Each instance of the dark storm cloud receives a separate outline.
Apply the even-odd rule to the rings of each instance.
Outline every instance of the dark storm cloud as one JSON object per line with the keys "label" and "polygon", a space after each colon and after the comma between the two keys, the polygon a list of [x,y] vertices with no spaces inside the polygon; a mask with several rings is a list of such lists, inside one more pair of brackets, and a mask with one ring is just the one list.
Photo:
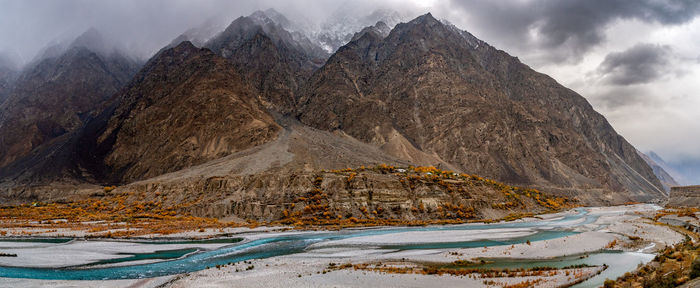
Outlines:
{"label": "dark storm cloud", "polygon": [[[355,12],[369,13],[378,6],[399,10],[411,9],[412,4],[396,0],[375,1],[365,0],[348,1],[336,0],[323,1],[303,0],[278,1],[274,0],[204,0],[200,1],[178,0],[129,0],[107,1],[72,0],[0,0],[0,51],[6,50],[20,55],[21,61],[26,63],[42,48],[53,42],[68,41],[93,26],[109,39],[113,39],[140,57],[147,57],[184,31],[196,26],[213,17],[221,17],[229,22],[235,17],[248,14],[258,9],[275,8],[290,18],[297,16],[316,22],[333,13],[340,6],[352,7]],[[521,0],[503,1],[481,0],[453,0],[449,2],[438,1],[431,7],[424,7],[422,13],[431,11],[473,32],[485,40],[512,51],[538,51],[547,62],[575,62],[581,59],[591,48],[605,40],[605,28],[619,19],[632,19],[669,25],[685,23],[696,16],[700,9],[700,1],[690,0]]]}
{"label": "dark storm cloud", "polygon": [[453,0],[452,4],[468,15],[470,23],[478,26],[484,36],[506,43],[510,46],[523,45],[534,48],[551,50],[547,58],[552,62],[579,61],[593,47],[605,41],[605,29],[617,20],[626,19],[636,19],[641,21],[666,25],[675,25],[688,22],[700,13],[700,1],[690,0],[642,0],[638,1],[618,0],[540,0],[518,1],[497,1],[483,0],[467,1]]}
{"label": "dark storm cloud", "polygon": [[672,51],[670,47],[666,46],[650,44],[638,44],[622,52],[615,52],[608,54],[598,68],[598,71],[607,83],[617,85],[628,85],[648,83],[673,73],[672,68]]}
{"label": "dark storm cloud", "polygon": [[634,86],[611,86],[598,90],[595,94],[589,95],[589,99],[597,107],[599,107],[606,111],[614,111],[622,107],[631,106],[637,107],[641,109],[646,109],[660,104],[663,100],[656,97],[647,90],[642,87]]}

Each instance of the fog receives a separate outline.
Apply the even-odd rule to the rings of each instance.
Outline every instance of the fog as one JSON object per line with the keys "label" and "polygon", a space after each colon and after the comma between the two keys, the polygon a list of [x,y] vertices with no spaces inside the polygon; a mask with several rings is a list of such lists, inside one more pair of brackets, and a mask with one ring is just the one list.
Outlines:
{"label": "fog", "polygon": [[381,8],[395,9],[417,15],[420,5],[397,5],[398,1],[379,2],[375,1],[357,1],[349,3],[345,1],[234,1],[212,0],[207,1],[161,0],[144,1],[134,0],[104,1],[71,0],[63,1],[19,0],[15,1],[0,0],[0,49],[0,53],[18,56],[16,62],[20,65],[28,63],[45,47],[70,41],[92,27],[101,33],[109,42],[119,46],[133,56],[146,59],[186,30],[200,25],[204,22],[212,19],[229,23],[237,17],[248,15],[257,10],[273,8],[279,11],[292,20],[312,25],[318,25],[334,12],[341,11],[360,15]]}
{"label": "fog", "polygon": [[[396,10],[408,20],[426,12],[447,20],[496,47],[516,56],[535,69],[547,74],[586,97],[596,109],[606,117],[620,134],[642,151],[655,151],[670,163],[700,163],[700,97],[700,40],[700,1],[674,0],[644,0],[636,1],[614,0],[525,0],[493,1],[489,0],[337,1],[293,0],[289,1],[151,0],[88,1],[84,0],[0,0],[0,63],[18,68],[29,63],[47,46],[71,41],[91,27],[99,31],[109,44],[134,57],[145,60],[182,33],[207,21],[217,22],[223,27],[237,17],[251,14],[256,10],[273,8],[310,31],[340,15],[363,17],[380,8]],[[692,182],[700,182],[699,176]]]}

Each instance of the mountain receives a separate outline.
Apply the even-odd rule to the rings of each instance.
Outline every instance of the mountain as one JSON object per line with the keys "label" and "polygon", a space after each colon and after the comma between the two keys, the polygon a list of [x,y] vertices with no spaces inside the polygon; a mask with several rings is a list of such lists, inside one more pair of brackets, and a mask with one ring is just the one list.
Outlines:
{"label": "mountain", "polygon": [[356,40],[363,36],[364,34],[369,33],[374,33],[377,37],[382,38],[386,38],[384,37],[388,36],[391,31],[391,29],[388,25],[381,21],[378,21],[375,25],[366,27],[364,28],[360,31],[354,34],[350,41],[351,42]]}
{"label": "mountain", "polygon": [[21,72],[6,100],[0,106],[0,168],[5,166],[27,155],[33,150],[60,136],[80,128],[91,113],[100,107],[106,99],[128,82],[138,68],[139,63],[115,51],[108,52],[99,33],[92,29],[87,31],[68,46],[66,50],[57,54],[46,54]]}
{"label": "mountain", "polygon": [[191,42],[194,46],[198,47],[202,47],[205,43],[211,39],[219,33],[224,30],[224,29],[228,23],[218,17],[215,17],[208,19],[198,26],[191,28],[187,30],[177,37],[168,45],[164,49],[172,48],[176,46],[185,41]]}
{"label": "mountain", "polygon": [[[223,31],[203,46],[228,59],[236,66],[238,71],[261,93],[265,106],[277,112],[286,113],[293,111],[296,105],[297,91],[303,85],[305,81],[323,62],[328,55],[319,47],[313,44],[309,39],[298,33],[291,33],[276,21],[281,21],[278,15],[274,15],[274,19],[267,16],[266,12],[258,11],[249,16],[237,18]],[[285,19],[282,24],[289,22]]]}
{"label": "mountain", "polygon": [[671,187],[680,186],[680,185],[675,179],[668,171],[673,171],[666,163],[662,158],[652,151],[647,154],[638,151],[638,153],[652,169],[654,173],[657,177],[663,186],[664,190],[668,193],[671,189]]}
{"label": "mountain", "polygon": [[354,35],[366,27],[373,25],[378,22],[384,23],[387,27],[391,29],[397,24],[405,21],[406,19],[396,11],[389,9],[376,9],[366,16],[362,17],[354,17],[350,15],[358,15],[361,13],[348,13],[348,10],[359,9],[349,4],[341,7],[329,16],[321,25],[319,30],[311,33],[314,40],[329,53],[334,53],[337,49],[351,41]]}
{"label": "mountain", "polygon": [[632,199],[644,201],[663,197],[663,188],[651,169],[624,138],[616,133],[603,116],[596,112],[583,97],[557,83],[552,78],[531,69],[516,58],[492,47],[468,33],[426,14],[406,23],[398,24],[385,39],[373,33],[366,33],[339,49],[310,79],[299,102],[298,117],[302,123],[327,131],[340,131],[363,141],[379,146],[392,155],[408,160],[415,160],[411,151],[422,151],[454,165],[461,170],[514,184],[535,187],[576,197],[589,202],[621,201]]}
{"label": "mountain", "polygon": [[700,184],[700,162],[692,157],[687,157],[680,160],[670,161],[666,161],[653,151],[649,151],[646,155],[668,173],[675,181],[678,186],[688,186]]}
{"label": "mountain", "polygon": [[[71,105],[64,111],[86,111],[61,117],[50,106],[33,108],[50,123],[22,129],[22,139],[44,135],[41,141],[0,168],[0,201],[20,201],[24,199],[65,199],[83,184],[120,185],[120,189],[148,195],[156,192],[168,194],[168,206],[193,199],[204,199],[186,212],[206,216],[277,220],[302,194],[327,188],[328,208],[347,217],[366,217],[361,207],[386,210],[403,219],[423,219],[447,203],[476,209],[484,217],[496,218],[535,207],[529,202],[515,209],[492,204],[505,200],[500,184],[486,185],[481,177],[440,173],[446,177],[460,177],[458,195],[451,185],[436,187],[433,178],[411,186],[383,164],[405,167],[425,164],[578,199],[586,205],[658,200],[667,196],[653,170],[637,152],[584,98],[510,56],[450,24],[426,14],[388,30],[389,25],[381,21],[359,30],[328,59],[318,58],[313,45],[283,27],[290,24],[270,11],[257,12],[238,18],[200,48],[187,41],[162,49],[136,74],[118,88],[104,84],[115,93],[89,93],[100,100],[97,108],[79,110]],[[107,59],[95,53],[84,53],[64,61],[79,63]],[[79,80],[82,65],[63,72]],[[420,215],[412,212],[423,204],[430,208]],[[56,106],[65,105],[80,94],[72,94]],[[344,168],[359,167],[357,176]],[[90,87],[67,82],[68,87]],[[475,188],[470,186],[472,180],[482,183]],[[298,210],[310,203],[299,203]],[[0,135],[14,135],[14,130]]]}
{"label": "mountain", "polygon": [[682,185],[700,185],[700,161],[692,158],[682,160],[668,163],[672,174],[677,181]]}
{"label": "mountain", "polygon": [[206,49],[198,49],[189,42],[184,42],[175,47],[163,51],[149,61],[124,90],[115,95],[111,105],[86,127],[82,137],[84,150],[82,158],[92,162],[94,172],[102,171],[97,178],[115,182],[124,183],[156,176],[222,157],[234,152],[260,145],[276,137],[279,127],[261,104],[256,91],[250,87],[227,60]]}

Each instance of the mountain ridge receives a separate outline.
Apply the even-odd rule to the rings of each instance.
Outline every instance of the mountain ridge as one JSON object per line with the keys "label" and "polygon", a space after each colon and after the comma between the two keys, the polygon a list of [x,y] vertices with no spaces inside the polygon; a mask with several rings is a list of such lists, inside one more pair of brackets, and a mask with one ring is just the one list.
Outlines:
{"label": "mountain ridge", "polygon": [[676,177],[671,174],[673,172],[663,159],[655,153],[653,151],[648,154],[638,151],[641,157],[647,162],[654,172],[654,173],[661,182],[665,191],[668,193],[671,189],[671,187],[680,186],[679,182],[675,180]]}
{"label": "mountain ridge", "polygon": [[[341,169],[345,165],[378,165],[377,158],[392,164],[434,166],[495,179],[510,184],[540,189],[591,204],[655,201],[665,197],[661,182],[635,149],[580,95],[524,64],[517,59],[445,21],[437,20],[429,13],[387,30],[389,25],[379,21],[354,33],[350,40],[326,59],[316,57],[319,47],[309,50],[306,42],[283,27],[281,18],[268,16],[269,11],[258,11],[249,16],[239,17],[199,48],[187,41],[165,47],[113,93],[102,97],[98,108],[88,109],[81,123],[52,137],[42,149],[33,149],[7,163],[15,163],[0,173],[31,183],[34,178],[83,183],[135,186],[167,179],[189,189],[209,189],[200,177],[225,177],[266,196],[255,201],[269,200],[273,189],[292,187],[285,175],[311,175],[320,169]],[[276,158],[265,165],[252,163],[248,155],[266,156],[252,152],[268,146],[278,147],[272,153]],[[191,193],[175,185],[166,188],[177,195]],[[244,174],[241,164],[256,167],[253,174]],[[251,181],[264,188],[251,188]],[[239,193],[252,192],[241,186]]]}
{"label": "mountain ridge", "polygon": [[[515,58],[482,42],[470,41],[462,34],[458,34],[428,13],[406,23],[398,24],[385,39],[362,37],[339,49],[309,81],[312,87],[304,93],[298,115],[303,123],[324,130],[341,130],[361,140],[379,145],[391,145],[396,133],[419,150],[435,153],[447,162],[454,163],[466,171],[516,184],[548,186],[601,188],[619,192],[629,189],[642,196],[649,190],[659,193],[661,185],[633,147],[614,131],[601,114],[597,114],[584,98],[557,83],[548,76],[535,72]],[[557,144],[564,137],[576,137],[569,145],[589,151],[586,156],[598,155],[595,161],[583,165],[567,145]],[[555,132],[562,135],[548,135],[547,143],[526,139],[544,132]],[[467,128],[456,127],[454,118],[439,118],[443,114],[451,114],[462,123],[481,123]],[[551,107],[557,111],[573,111],[553,116],[544,111]],[[555,144],[561,149],[559,158],[548,152]],[[513,141],[508,148],[500,145],[508,143],[505,137],[521,137]],[[541,93],[548,96],[539,97],[531,91],[537,86]],[[609,167],[595,172],[583,167]],[[483,134],[486,127],[497,132],[493,135]],[[458,135],[470,135],[467,139],[446,132],[452,129]],[[604,149],[597,149],[593,142],[604,143]],[[499,114],[496,118],[488,116],[484,111]],[[495,119],[509,120],[503,124]],[[610,172],[615,173],[612,177],[604,176]],[[530,155],[517,156],[524,151]],[[466,159],[477,157],[476,162]],[[527,87],[522,80],[529,80]]]}
{"label": "mountain ridge", "polygon": [[260,19],[263,15],[256,14],[256,17],[247,16],[236,18],[224,31],[208,41],[204,46],[232,62],[237,68],[239,72],[261,92],[261,99],[265,104],[267,108],[280,113],[288,113],[295,108],[297,91],[312,72],[320,66],[325,56],[323,51],[304,38],[300,40],[277,23],[268,18],[262,23]]}
{"label": "mountain ridge", "polygon": [[140,64],[125,56],[118,53],[104,54],[100,51],[91,50],[92,45],[85,45],[84,40],[101,38],[96,30],[88,30],[64,51],[54,57],[46,57],[27,67],[20,73],[6,99],[0,106],[0,167],[3,167],[29,153],[34,149],[55,138],[80,128],[89,117],[136,72]]}
{"label": "mountain ridge", "polygon": [[[150,61],[126,88],[116,96],[118,101],[105,126],[93,139],[95,150],[107,153],[93,153],[92,156],[102,160],[112,174],[109,180],[124,183],[156,176],[225,156],[233,152],[259,145],[274,138],[279,128],[270,115],[262,107],[257,95],[244,83],[242,78],[226,60],[207,49],[198,48],[186,41],[174,47],[164,51]],[[219,113],[226,110],[229,114]]]}

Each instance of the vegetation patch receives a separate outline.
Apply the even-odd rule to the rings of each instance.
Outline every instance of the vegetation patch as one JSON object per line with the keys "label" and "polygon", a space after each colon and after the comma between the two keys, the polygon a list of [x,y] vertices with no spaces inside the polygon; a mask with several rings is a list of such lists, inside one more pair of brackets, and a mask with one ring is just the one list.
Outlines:
{"label": "vegetation patch", "polygon": [[634,272],[629,272],[615,280],[606,280],[604,284],[605,288],[622,287],[650,287],[657,288],[676,287],[700,276],[700,259],[698,255],[700,252],[700,244],[692,242],[690,237],[686,235],[686,240],[674,246],[668,247],[661,253],[656,256],[653,260],[645,265],[641,266]]}
{"label": "vegetation patch", "polygon": [[661,210],[655,215],[654,220],[657,221],[661,218],[665,216],[671,215],[675,215],[679,217],[692,217],[690,218],[698,219],[696,213],[700,212],[700,208],[693,207],[691,208],[669,209],[665,209]]}
{"label": "vegetation patch", "polygon": [[[503,287],[531,287],[533,285],[547,281],[546,277],[562,276],[566,277],[567,281],[577,283],[595,275],[608,267],[604,267],[597,272],[588,268],[594,268],[597,266],[580,265],[562,268],[544,267],[523,268],[513,269],[481,268],[474,267],[477,263],[465,260],[458,260],[448,265],[432,263],[416,263],[404,261],[365,263],[358,264],[346,263],[341,264],[333,263],[329,263],[328,267],[321,272],[325,273],[336,270],[348,269],[381,273],[402,274],[443,275],[448,275],[473,278],[474,279],[489,279],[483,281],[487,285],[497,285]],[[515,278],[517,277],[542,277],[534,279],[528,279],[518,283],[513,284],[503,283],[493,279],[504,278]]]}
{"label": "vegetation patch", "polygon": [[[429,166],[410,166],[402,168],[384,164],[371,167],[363,167],[319,172],[313,176],[308,190],[300,195],[292,195],[292,201],[279,211],[277,218],[265,223],[252,218],[242,223],[224,223],[214,218],[196,217],[189,213],[208,207],[207,195],[201,192],[185,201],[169,199],[167,193],[156,192],[148,194],[144,192],[137,193],[111,186],[104,187],[98,195],[73,202],[35,203],[0,207],[0,236],[50,234],[61,237],[63,232],[86,230],[91,237],[125,237],[158,234],[164,235],[188,231],[200,231],[246,226],[252,228],[262,225],[279,225],[292,226],[298,229],[338,229],[348,227],[389,226],[417,226],[437,224],[457,224],[475,222],[513,221],[525,217],[532,217],[533,205],[538,207],[535,211],[553,212],[577,206],[575,202],[567,198],[550,196],[537,190],[511,186],[474,175],[462,174]],[[387,206],[381,202],[373,201],[373,190],[363,189],[365,200],[351,200],[354,206],[339,208],[334,201],[333,189],[326,189],[323,178],[332,175],[343,175],[345,187],[352,198],[353,188],[361,186],[371,174],[379,174],[395,179],[414,196],[414,188],[437,190],[448,195],[439,202],[426,205],[425,199],[416,196],[412,207]],[[502,210],[507,213],[505,217],[494,219],[486,219],[477,215],[483,207]],[[479,198],[482,191],[494,193],[500,200],[491,204]]]}
{"label": "vegetation patch", "polygon": [[101,237],[114,238],[156,234],[164,235],[207,228],[218,229],[234,226],[241,226],[245,224],[224,223],[212,218],[195,217],[180,211],[187,206],[196,202],[185,203],[168,207],[164,207],[160,198],[155,201],[141,201],[132,193],[120,193],[103,197],[99,199],[90,199],[64,203],[37,203],[0,207],[0,229],[3,229],[1,235],[20,235],[24,236],[43,233],[56,233],[60,230],[65,231],[87,231],[92,237]]}

